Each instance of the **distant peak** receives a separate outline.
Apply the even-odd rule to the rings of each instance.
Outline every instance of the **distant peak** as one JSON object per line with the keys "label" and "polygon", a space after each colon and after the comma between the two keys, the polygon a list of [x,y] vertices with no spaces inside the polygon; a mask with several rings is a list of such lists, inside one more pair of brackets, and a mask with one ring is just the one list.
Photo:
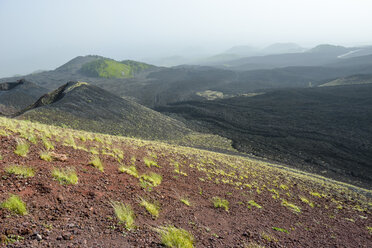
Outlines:
{"label": "distant peak", "polygon": [[348,48],[342,46],[327,44],[321,44],[309,50],[308,51],[308,52],[313,53],[340,53],[348,51]]}

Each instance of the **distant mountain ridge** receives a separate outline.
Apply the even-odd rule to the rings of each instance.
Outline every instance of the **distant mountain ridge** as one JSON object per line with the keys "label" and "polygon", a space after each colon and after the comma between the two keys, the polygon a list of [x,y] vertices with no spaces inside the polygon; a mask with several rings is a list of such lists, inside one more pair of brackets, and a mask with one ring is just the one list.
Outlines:
{"label": "distant mountain ridge", "polygon": [[[342,47],[325,45],[319,47],[312,52],[294,53],[252,57],[232,61],[230,67],[187,65],[168,68],[164,67],[158,67],[135,61],[117,61],[99,56],[78,56],[55,70],[23,76],[26,80],[34,82],[42,87],[52,90],[69,81],[89,82],[90,84],[98,86],[118,96],[126,98],[151,108],[175,102],[191,100],[203,100],[203,92],[211,91],[219,95],[237,95],[267,91],[271,89],[301,87],[309,87],[326,83],[336,79],[353,75],[370,74],[372,70],[372,55],[346,58],[348,57],[337,58],[338,54],[346,52]],[[0,79],[0,81],[16,81],[22,77]],[[316,51],[327,49],[331,51],[318,54]],[[296,64],[311,64],[306,66],[300,66]]]}
{"label": "distant mountain ridge", "polygon": [[294,43],[277,43],[260,50],[260,49],[253,50],[246,46],[234,47],[228,50],[227,54],[238,56],[240,57],[235,59],[230,59],[227,57],[223,60],[210,61],[209,64],[207,59],[205,65],[219,66],[221,68],[225,68],[235,70],[246,70],[269,69],[292,66],[323,66],[332,63],[336,63],[342,59],[346,59],[354,57],[363,56],[372,54],[372,46],[356,47],[348,47],[326,44],[322,44],[309,49],[305,49]]}

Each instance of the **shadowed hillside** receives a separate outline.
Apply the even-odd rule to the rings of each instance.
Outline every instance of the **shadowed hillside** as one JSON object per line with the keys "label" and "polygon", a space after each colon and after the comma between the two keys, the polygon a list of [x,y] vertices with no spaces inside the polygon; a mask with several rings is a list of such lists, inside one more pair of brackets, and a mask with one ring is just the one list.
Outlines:
{"label": "shadowed hillside", "polygon": [[10,82],[0,83],[0,114],[7,115],[11,115],[30,105],[36,101],[41,95],[45,94],[48,90],[28,81],[24,80],[20,80],[16,82]]}
{"label": "shadowed hillside", "polygon": [[17,118],[37,121],[43,123],[62,126],[67,126],[72,128],[103,133],[156,140],[168,140],[172,142],[197,146],[202,146],[229,149],[231,143],[227,140],[214,135],[208,135],[198,134],[185,127],[183,123],[131,101],[126,100],[97,87],[84,82],[70,82],[43,96],[33,104],[20,112]]}
{"label": "shadowed hillside", "polygon": [[372,82],[372,76],[371,74],[367,75],[365,74],[362,74],[358,75],[354,75],[336,79],[320,85],[318,85],[322,87],[325,86],[335,86],[346,85],[365,84],[371,84]]}
{"label": "shadowed hillside", "polygon": [[234,147],[240,151],[281,162],[300,168],[337,178],[356,184],[371,186],[372,174],[372,85],[355,85],[351,86],[327,87],[304,89],[296,89],[272,91],[265,94],[252,97],[238,97],[213,101],[176,103],[165,107],[158,108],[157,110],[179,116],[185,119],[185,122],[200,130],[200,126],[212,133],[216,133],[233,140]]}

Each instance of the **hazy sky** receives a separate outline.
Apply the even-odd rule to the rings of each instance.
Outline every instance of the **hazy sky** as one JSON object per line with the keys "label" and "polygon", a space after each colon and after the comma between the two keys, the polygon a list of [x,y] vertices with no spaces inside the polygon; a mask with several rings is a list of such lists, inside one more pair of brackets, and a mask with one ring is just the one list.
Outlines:
{"label": "hazy sky", "polygon": [[52,69],[79,55],[96,54],[118,59],[139,59],[177,55],[209,54],[222,52],[235,45],[249,45],[262,47],[277,42],[294,42],[306,47],[322,43],[330,43],[342,45],[363,45],[372,44],[372,0],[0,0],[0,77],[28,73],[38,69]]}

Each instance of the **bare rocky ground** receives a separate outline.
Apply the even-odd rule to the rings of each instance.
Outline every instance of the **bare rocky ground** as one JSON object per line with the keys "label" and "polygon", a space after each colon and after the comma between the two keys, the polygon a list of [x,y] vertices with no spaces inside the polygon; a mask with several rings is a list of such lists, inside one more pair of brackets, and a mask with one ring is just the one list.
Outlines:
{"label": "bare rocky ground", "polygon": [[[371,199],[348,190],[340,184],[326,184],[320,181],[271,167],[261,162],[215,153],[148,142],[139,142],[130,139],[110,140],[105,135],[102,143],[92,139],[83,142],[74,136],[77,146],[67,146],[58,135],[50,138],[54,145],[54,153],[68,157],[48,162],[40,159],[39,153],[45,149],[40,139],[37,144],[30,143],[29,153],[24,158],[14,153],[21,136],[15,130],[11,131],[0,125],[6,135],[0,137],[0,203],[11,194],[19,195],[27,205],[28,214],[23,216],[16,215],[0,207],[0,224],[1,246],[14,247],[163,247],[159,233],[155,230],[160,226],[171,225],[188,230],[195,238],[194,247],[372,247],[371,223]],[[118,171],[119,164],[135,164],[139,173],[155,172],[162,175],[162,183],[151,190],[142,188],[137,178]],[[110,201],[120,201],[131,205],[136,215],[134,230],[129,231],[117,220]],[[79,179],[76,185],[62,185],[51,176],[51,168],[74,167]],[[34,177],[24,178],[6,173],[3,169],[12,164],[31,166],[36,172]],[[140,197],[153,201],[160,203],[160,216],[155,219],[139,204]],[[104,173],[90,165],[92,153],[81,148],[84,144],[86,148],[95,147],[104,166]],[[228,211],[213,206],[212,199],[216,195],[229,201]],[[113,147],[123,152],[125,159],[121,160],[109,152]],[[144,162],[144,158],[152,157],[158,166],[147,167]],[[185,196],[191,201],[191,206],[187,206],[179,200]],[[71,132],[58,128],[59,135]],[[252,200],[262,208],[255,207],[248,202]],[[11,237],[19,240],[15,242],[9,242]]]}

